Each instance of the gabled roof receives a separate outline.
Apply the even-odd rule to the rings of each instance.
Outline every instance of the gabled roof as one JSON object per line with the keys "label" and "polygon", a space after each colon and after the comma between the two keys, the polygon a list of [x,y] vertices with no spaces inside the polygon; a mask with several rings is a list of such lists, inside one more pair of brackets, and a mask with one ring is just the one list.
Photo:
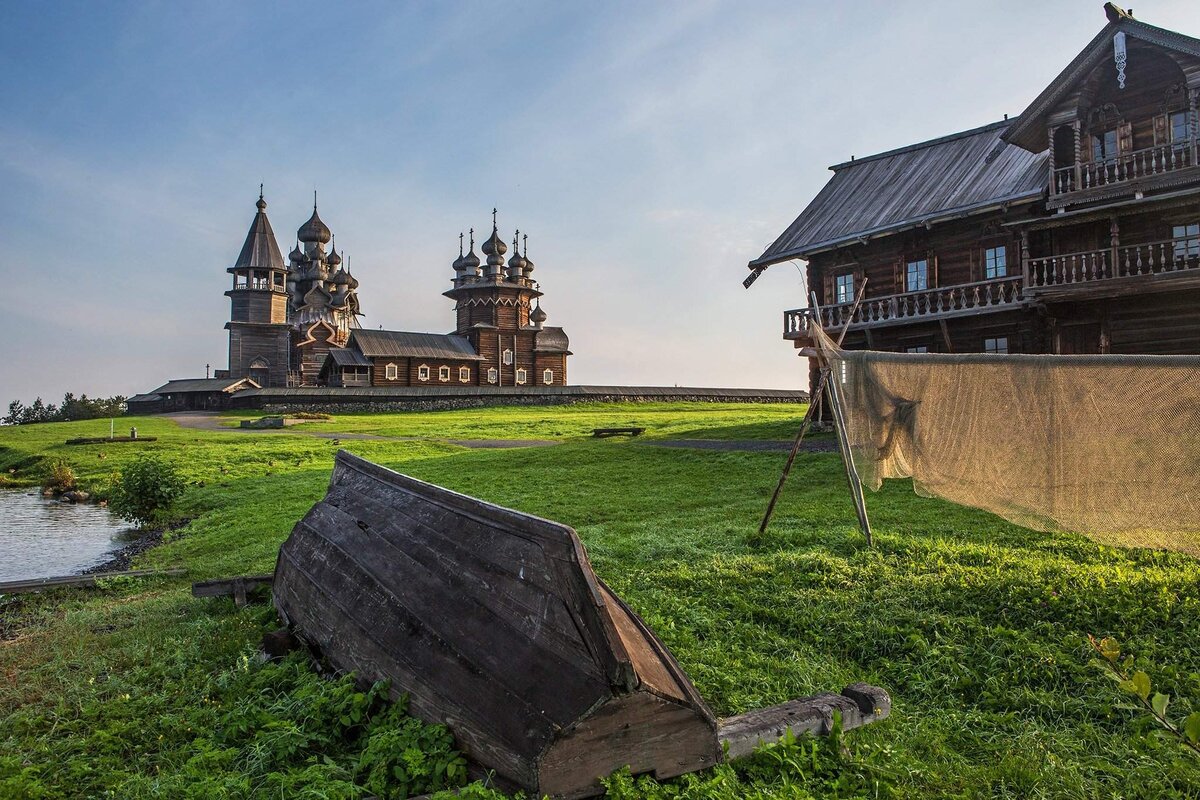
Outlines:
{"label": "gabled roof", "polygon": [[156,402],[163,399],[161,395],[153,393],[142,393],[126,398],[126,404],[133,403]]}
{"label": "gabled roof", "polygon": [[346,347],[341,348],[331,348],[328,352],[327,358],[332,359],[333,363],[339,367],[352,366],[364,366],[368,367],[372,366],[372,362],[356,350]]}
{"label": "gabled roof", "polygon": [[1040,197],[1046,182],[1046,154],[1032,154],[1000,139],[1009,122],[1001,122],[832,166],[835,175],[797,218],[749,267],[758,268],[873,236]]}
{"label": "gabled roof", "polygon": [[1113,38],[1117,32],[1124,32],[1128,38],[1133,38],[1177,52],[1200,58],[1200,40],[1172,31],[1141,22],[1110,2],[1104,6],[1109,22],[1085,47],[1013,123],[1002,138],[1031,152],[1039,152],[1046,149],[1046,117],[1096,66],[1105,61],[1114,62]]}
{"label": "gabled roof", "polygon": [[248,378],[208,378],[202,379],[196,378],[194,379],[182,379],[172,380],[152,391],[153,394],[198,392],[230,392],[245,388],[261,388],[258,383]]}
{"label": "gabled roof", "polygon": [[286,269],[283,258],[265,211],[266,203],[260,198],[259,207],[240,253],[233,268],[256,268],[282,270]]}
{"label": "gabled roof", "polygon": [[405,357],[460,360],[482,360],[467,338],[458,335],[360,329],[352,332],[347,346],[356,349],[368,358],[383,357]]}

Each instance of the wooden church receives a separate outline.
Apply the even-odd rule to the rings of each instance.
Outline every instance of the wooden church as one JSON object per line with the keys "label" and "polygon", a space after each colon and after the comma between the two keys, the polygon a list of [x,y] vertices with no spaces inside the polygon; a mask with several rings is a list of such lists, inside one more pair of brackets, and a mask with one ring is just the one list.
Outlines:
{"label": "wooden church", "polygon": [[358,282],[333,245],[334,235],[319,216],[315,201],[312,216],[297,231],[297,243],[285,262],[266,213],[266,203],[260,191],[256,214],[235,264],[227,270],[232,276],[229,330],[229,370],[217,373],[221,379],[247,379],[261,387],[354,386],[397,387],[426,385],[442,388],[477,386],[549,386],[565,384],[569,341],[562,328],[546,326],[539,284],[533,279],[534,263],[527,256],[527,241],[514,234],[511,257],[504,261],[509,247],[499,235],[495,209],[491,236],[480,246],[485,260],[476,255],[473,228],[468,251],[464,253],[460,234],[459,257],[454,260],[452,286],[444,295],[455,302],[456,326],[451,334],[362,329]]}
{"label": "wooden church", "polygon": [[846,332],[845,347],[908,352],[1200,354],[1200,40],[1138,20],[1110,2],[1103,7],[1109,21],[1018,117],[835,165],[829,182],[761,256],[751,262],[747,287],[767,266],[796,259],[807,262],[806,279],[820,306],[785,311],[783,336],[801,348],[811,343],[811,324]]}

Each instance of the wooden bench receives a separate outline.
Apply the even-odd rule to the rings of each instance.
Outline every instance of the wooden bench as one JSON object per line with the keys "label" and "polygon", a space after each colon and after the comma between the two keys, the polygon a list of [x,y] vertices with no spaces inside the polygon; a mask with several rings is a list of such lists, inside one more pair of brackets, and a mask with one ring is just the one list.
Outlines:
{"label": "wooden bench", "polygon": [[603,438],[620,435],[638,436],[645,432],[645,427],[620,427],[616,428],[598,428],[593,430],[593,436],[597,438]]}

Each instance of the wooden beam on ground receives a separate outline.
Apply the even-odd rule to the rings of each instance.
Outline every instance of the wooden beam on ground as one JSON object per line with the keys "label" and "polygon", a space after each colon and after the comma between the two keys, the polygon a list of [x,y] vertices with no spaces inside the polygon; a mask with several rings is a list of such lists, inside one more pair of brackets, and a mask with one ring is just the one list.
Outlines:
{"label": "wooden beam on ground", "polygon": [[730,761],[750,755],[760,746],[780,740],[789,729],[793,735],[808,733],[827,736],[833,729],[835,711],[840,715],[842,730],[854,729],[885,718],[890,714],[891,699],[885,690],[867,684],[858,683],[845,687],[841,694],[828,693],[798,699],[718,720],[718,738],[725,749],[725,760]]}
{"label": "wooden beam on ground", "polygon": [[140,570],[50,577],[0,582],[0,594],[15,594],[57,588],[69,588],[94,586],[98,580],[117,578],[166,577],[183,576],[187,570],[180,568],[163,570]]}
{"label": "wooden beam on ground", "polygon": [[617,428],[598,428],[593,430],[593,436],[597,438],[602,438],[620,435],[639,436],[646,431],[644,427],[621,427]]}
{"label": "wooden beam on ground", "polygon": [[192,595],[196,597],[207,597],[230,596],[234,598],[236,606],[240,608],[247,604],[247,592],[259,587],[272,585],[274,574],[261,574],[249,576],[237,576],[230,578],[217,579],[193,583],[192,588]]}

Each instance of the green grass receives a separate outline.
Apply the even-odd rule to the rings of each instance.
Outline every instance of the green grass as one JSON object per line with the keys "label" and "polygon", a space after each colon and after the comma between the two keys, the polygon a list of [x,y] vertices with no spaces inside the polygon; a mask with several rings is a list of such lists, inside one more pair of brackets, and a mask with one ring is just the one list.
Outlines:
{"label": "green grass", "polygon": [[[1085,634],[1116,636],[1185,714],[1200,692],[1200,563],[1183,555],[1100,546],[1083,537],[1027,531],[990,515],[914,495],[908,482],[894,482],[867,498],[876,535],[875,549],[863,547],[837,455],[803,454],[764,542],[749,545],[784,455],[660,448],[627,439],[587,439],[592,427],[639,424],[658,437],[790,439],[802,407],[649,404],[348,416],[274,435],[181,430],[163,419],[137,419],[138,431],[161,439],[140,445],[63,447],[63,439],[91,433],[97,422],[0,429],[0,470],[18,481],[33,479],[40,459],[68,458],[84,484],[102,492],[112,470],[141,449],[156,450],[179,465],[192,483],[178,511],[194,520],[170,542],[144,555],[138,566],[187,566],[188,578],[39,596],[0,611],[0,795],[44,796],[184,796],[182,786],[229,779],[226,795],[355,796],[354,770],[369,734],[321,749],[312,744],[272,761],[254,760],[270,727],[221,744],[197,727],[220,726],[242,702],[286,729],[310,730],[284,700],[311,690],[291,672],[270,704],[260,697],[265,668],[244,660],[270,622],[264,606],[236,612],[228,601],[198,601],[187,594],[191,580],[271,570],[277,545],[325,487],[336,446],[304,429],[445,438],[562,438],[563,444],[548,448],[471,450],[441,441],[342,440],[344,448],[419,478],[572,525],[581,533],[597,572],[662,636],[717,714],[725,715],[862,680],[884,686],[894,698],[893,718],[844,736],[845,749],[800,744],[659,788],[618,776],[611,790],[618,797],[1200,797],[1200,761],[1155,736],[1093,665]],[[232,780],[239,769],[253,789]]]}

